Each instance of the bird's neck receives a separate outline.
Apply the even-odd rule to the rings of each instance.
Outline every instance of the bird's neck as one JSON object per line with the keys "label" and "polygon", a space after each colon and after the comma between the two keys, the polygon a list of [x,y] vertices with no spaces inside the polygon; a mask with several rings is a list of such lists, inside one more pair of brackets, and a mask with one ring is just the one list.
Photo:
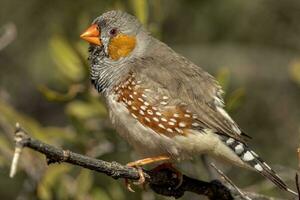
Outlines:
{"label": "bird's neck", "polygon": [[118,84],[126,79],[134,67],[133,63],[143,57],[150,41],[148,33],[144,33],[142,34],[138,34],[137,39],[137,43],[135,48],[132,53],[127,56],[128,57],[123,57],[117,60],[113,60],[107,56],[105,52],[103,47],[97,46],[91,46],[89,52],[90,54],[89,59],[91,67],[90,72],[91,76],[91,80],[97,90],[105,96],[111,93],[114,87]]}
{"label": "bird's neck", "polygon": [[124,80],[127,76],[130,70],[131,69],[127,67],[124,59],[121,59],[117,61],[112,61],[106,56],[104,51],[102,47],[96,46],[92,46],[89,51],[90,53],[89,59],[90,63],[90,76],[92,84],[94,85],[98,92],[106,96],[110,93],[115,85]]}

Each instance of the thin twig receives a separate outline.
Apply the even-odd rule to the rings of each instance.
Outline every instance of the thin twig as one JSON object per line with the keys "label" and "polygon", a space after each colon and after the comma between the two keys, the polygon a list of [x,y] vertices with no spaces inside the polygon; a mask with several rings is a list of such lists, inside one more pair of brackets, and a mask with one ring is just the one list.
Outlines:
{"label": "thin twig", "polygon": [[[109,162],[93,158],[55,147],[33,138],[28,135],[24,129],[17,123],[15,134],[16,148],[21,150],[15,150],[15,154],[12,163],[10,176],[12,177],[15,173],[22,149],[26,147],[43,154],[46,156],[48,164],[55,163],[62,163],[62,162],[83,167],[101,173],[103,173],[116,179],[121,178],[125,178],[131,180],[138,180],[140,177],[137,169],[120,164],[116,162]],[[183,175],[180,181],[174,171],[167,169],[163,169],[159,171],[143,170],[144,177],[152,190],[158,194],[178,198],[182,197],[187,191],[197,194],[206,196],[211,200],[230,200],[235,199],[240,200],[244,200],[246,195],[239,190],[223,173],[214,166],[213,167],[230,183],[230,187],[225,185],[218,180],[214,180],[210,182],[199,180]],[[246,193],[254,200],[274,200],[274,198],[264,196],[254,193]],[[177,186],[181,183],[179,187]],[[239,195],[235,194],[239,193]]]}
{"label": "thin twig", "polygon": [[[103,173],[116,179],[120,178],[124,178],[132,180],[139,180],[139,174],[137,169],[120,164],[116,162],[109,162],[92,158],[66,150],[55,147],[42,142],[29,136],[24,129],[17,124],[15,136],[16,145],[16,149],[20,149],[27,147],[43,154],[46,156],[48,164],[55,163],[60,163],[64,162],[79,166],[102,173]],[[217,181],[206,182],[194,179],[184,175],[182,176],[182,180],[180,180],[175,176],[173,171],[166,169],[164,169],[159,171],[143,170],[143,172],[147,182],[152,190],[157,193],[166,196],[171,196],[177,198],[181,197],[187,191],[206,196],[210,199],[215,200],[232,200],[233,198],[228,188],[224,186],[221,182]],[[11,168],[11,178],[15,174],[18,161],[20,154],[17,150],[14,156]],[[179,188],[178,186],[179,181],[183,181]]]}
{"label": "thin twig", "polygon": [[232,180],[230,179],[219,169],[218,169],[214,163],[211,163],[211,165],[222,178],[235,189],[238,193],[239,194],[246,200],[253,200],[249,197],[238,188],[233,182],[234,181],[230,181]]}
{"label": "thin twig", "polygon": [[22,141],[23,138],[22,137],[20,134],[23,134],[20,131],[20,127],[19,123],[16,124],[16,128],[15,143],[16,143],[15,150],[12,162],[9,176],[12,178],[15,176],[17,169],[17,167],[20,156],[21,153],[23,148]]}

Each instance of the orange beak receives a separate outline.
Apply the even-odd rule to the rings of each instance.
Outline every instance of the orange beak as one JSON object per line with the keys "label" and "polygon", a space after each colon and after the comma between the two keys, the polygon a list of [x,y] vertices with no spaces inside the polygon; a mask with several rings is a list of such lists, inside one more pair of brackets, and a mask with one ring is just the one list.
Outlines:
{"label": "orange beak", "polygon": [[99,40],[100,32],[97,25],[95,24],[94,24],[92,25],[84,32],[80,35],[80,39],[81,38],[86,41],[92,44],[98,45],[102,45],[102,43],[100,39]]}

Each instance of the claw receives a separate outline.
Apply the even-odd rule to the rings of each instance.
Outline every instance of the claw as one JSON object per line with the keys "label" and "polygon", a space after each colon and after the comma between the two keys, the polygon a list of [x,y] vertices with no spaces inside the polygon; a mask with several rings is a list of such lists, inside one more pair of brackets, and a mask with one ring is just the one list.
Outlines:
{"label": "claw", "polygon": [[175,171],[176,177],[178,180],[179,181],[175,188],[175,191],[177,189],[182,185],[183,181],[183,174],[181,172],[177,171],[176,173]]}
{"label": "claw", "polygon": [[145,183],[145,177],[143,171],[144,170],[140,167],[136,167],[138,171],[139,175],[139,177],[140,177],[138,181],[134,181],[133,184],[137,185],[141,185]]}
{"label": "claw", "polygon": [[[135,185],[142,185],[145,190],[145,180],[146,180],[144,175],[143,170],[141,167],[137,166],[132,166],[128,164],[127,166],[133,167],[137,169],[138,171],[139,176],[139,180],[131,182]],[[132,188],[129,180],[127,179],[125,179],[125,185],[128,190],[128,191],[133,192],[135,192]]]}
{"label": "claw", "polygon": [[128,191],[132,192],[136,192],[132,189],[130,182],[129,184],[129,181],[126,177],[125,181],[125,185]]}
{"label": "claw", "polygon": [[[143,171],[143,169],[139,166],[141,166],[154,163],[157,162],[163,161],[170,160],[170,157],[166,156],[159,156],[155,157],[151,157],[143,159],[128,163],[127,166],[129,167],[133,167],[137,169],[138,171],[139,176],[139,180],[133,182],[134,185],[142,185],[144,190],[145,188],[145,177]],[[131,192],[135,192],[131,187],[130,181],[127,179],[125,179],[125,184],[127,189]]]}

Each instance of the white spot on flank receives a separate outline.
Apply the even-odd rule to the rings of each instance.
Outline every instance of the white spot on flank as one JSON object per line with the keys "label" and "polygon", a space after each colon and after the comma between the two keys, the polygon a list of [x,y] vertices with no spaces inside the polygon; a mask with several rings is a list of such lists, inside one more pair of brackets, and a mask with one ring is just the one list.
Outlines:
{"label": "white spot on flank", "polygon": [[182,128],[186,127],[186,124],[184,122],[180,122],[179,125],[179,127],[183,127]]}
{"label": "white spot on flank", "polygon": [[161,120],[162,121],[167,122],[167,119],[162,117]]}
{"label": "white spot on flank", "polygon": [[184,114],[184,117],[190,118],[192,116],[189,114]]}
{"label": "white spot on flank", "polygon": [[174,116],[172,117],[178,118],[179,116],[180,115],[176,113],[172,115]]}
{"label": "white spot on flank", "polygon": [[254,157],[248,150],[243,156],[242,160],[243,159],[245,161],[250,161],[254,159]]}
{"label": "white spot on flank", "polygon": [[171,121],[176,123],[178,121],[176,119],[172,118],[170,118],[170,122]]}
{"label": "white spot on flank", "polygon": [[[244,151],[243,144],[239,143],[241,144],[238,144],[235,148],[235,152],[238,154],[240,154]],[[247,150],[247,152],[248,152],[248,151]],[[252,155],[252,154],[251,153],[251,155]]]}
{"label": "white spot on flank", "polygon": [[153,115],[153,111],[151,110],[147,110],[147,112],[149,115]]}
{"label": "white spot on flank", "polygon": [[128,86],[128,89],[131,90],[132,90],[131,86]]}
{"label": "white spot on flank", "polygon": [[254,167],[255,169],[259,171],[263,171],[263,169],[261,165],[260,164],[256,164]]}
{"label": "white spot on flank", "polygon": [[141,102],[145,101],[141,98],[139,98],[137,99]]}
{"label": "white spot on flank", "polygon": [[234,141],[234,139],[233,138],[229,138],[226,142],[227,145],[231,145]]}
{"label": "white spot on flank", "polygon": [[167,131],[171,133],[173,133],[173,130],[171,128],[167,128]]}
{"label": "white spot on flank", "polygon": [[179,133],[182,134],[183,132],[181,129],[177,128],[174,129]]}
{"label": "white spot on flank", "polygon": [[153,120],[157,122],[159,122],[159,119],[157,117],[153,117]]}
{"label": "white spot on flank", "polygon": [[193,116],[193,119],[197,119],[198,117],[195,113]]}
{"label": "white spot on flank", "polygon": [[140,109],[145,111],[147,108],[145,105],[141,105],[143,106],[140,106]]}
{"label": "white spot on flank", "polygon": [[167,102],[163,101],[161,101],[160,104],[163,105],[167,105]]}
{"label": "white spot on flank", "polygon": [[186,112],[187,113],[191,113],[191,111],[187,109]]}
{"label": "white spot on flank", "polygon": [[176,124],[173,122],[168,122],[169,125],[174,126]]}
{"label": "white spot on flank", "polygon": [[145,117],[145,119],[147,122],[151,122],[151,120],[147,117]]}
{"label": "white spot on flank", "polygon": [[127,103],[130,107],[132,105],[132,101],[128,100]]}
{"label": "white spot on flank", "polygon": [[137,119],[137,116],[133,113],[131,113],[132,116]]}
{"label": "white spot on flank", "polygon": [[156,107],[152,107],[153,110],[157,111],[157,108]]}
{"label": "white spot on flank", "polygon": [[134,106],[130,107],[133,109],[131,110],[136,110],[138,109]]}
{"label": "white spot on flank", "polygon": [[145,106],[149,106],[149,103],[145,101],[144,104]]}
{"label": "white spot on flank", "polygon": [[159,116],[163,115],[159,112],[156,112],[157,117],[158,116]]}
{"label": "white spot on flank", "polygon": [[133,97],[130,93],[129,97],[132,99],[133,99]]}
{"label": "white spot on flank", "polygon": [[132,93],[135,95],[137,95],[137,92],[135,91]]}
{"label": "white spot on flank", "polygon": [[133,82],[131,83],[133,86],[136,85],[135,81],[131,81]]}
{"label": "white spot on flank", "polygon": [[165,129],[164,125],[162,124],[158,124],[159,127],[163,129]]}
{"label": "white spot on flank", "polygon": [[139,109],[139,113],[142,115],[146,114],[143,112],[145,111],[140,110]]}
{"label": "white spot on flank", "polygon": [[146,98],[147,96],[144,94],[142,94],[142,97]]}
{"label": "white spot on flank", "polygon": [[166,96],[163,96],[163,100],[166,100],[170,98]]}

